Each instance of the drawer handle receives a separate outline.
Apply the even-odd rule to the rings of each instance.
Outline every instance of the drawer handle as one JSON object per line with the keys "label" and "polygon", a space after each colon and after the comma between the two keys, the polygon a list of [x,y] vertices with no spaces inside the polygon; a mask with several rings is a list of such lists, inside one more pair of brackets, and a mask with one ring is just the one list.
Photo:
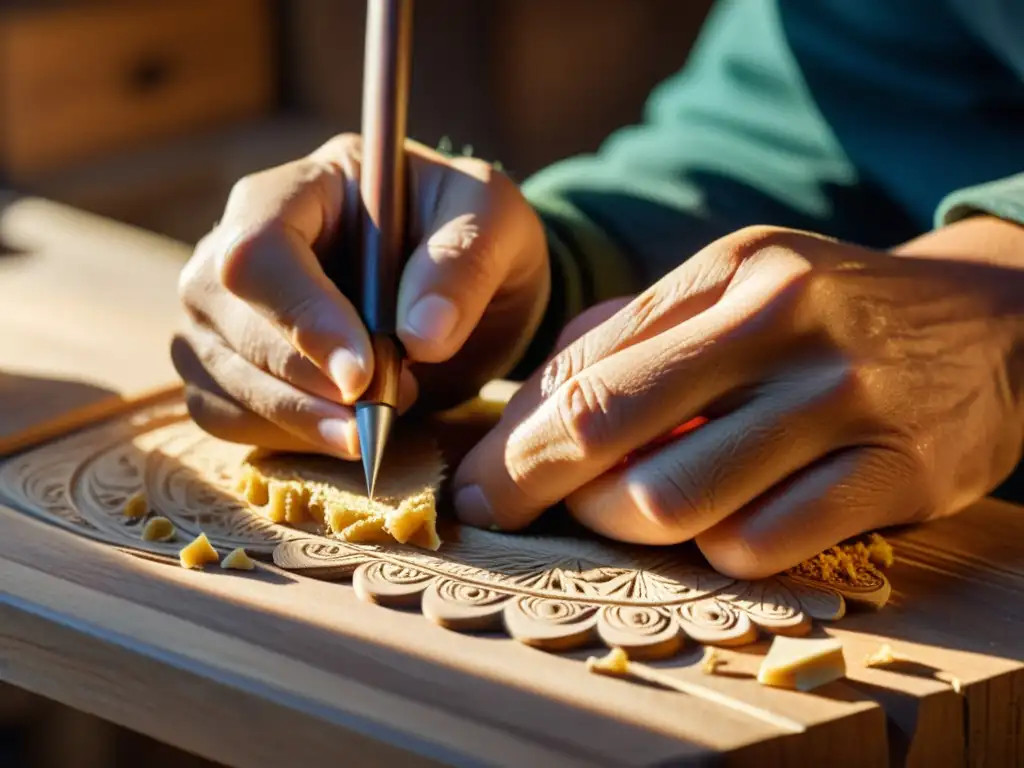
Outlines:
{"label": "drawer handle", "polygon": [[128,89],[135,94],[143,96],[160,91],[173,79],[174,67],[171,60],[167,57],[152,55],[139,60],[130,70],[128,74]]}

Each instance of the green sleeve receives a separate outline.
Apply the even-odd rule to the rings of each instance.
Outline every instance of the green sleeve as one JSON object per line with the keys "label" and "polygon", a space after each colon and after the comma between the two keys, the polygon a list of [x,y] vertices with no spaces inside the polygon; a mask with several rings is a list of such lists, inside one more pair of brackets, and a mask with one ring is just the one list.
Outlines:
{"label": "green sleeve", "polygon": [[768,224],[804,229],[854,239],[869,216],[879,245],[912,234],[902,215],[882,191],[863,179],[818,110],[790,48],[775,1],[723,0],[716,5],[685,68],[652,92],[641,124],[618,131],[594,154],[564,160],[528,179],[522,189],[547,226],[555,291],[541,332],[520,368],[527,369],[542,362],[561,326],[584,308],[609,298],[639,292],[716,238],[749,224]]}
{"label": "green sleeve", "polygon": [[974,215],[986,214],[1024,225],[1024,172],[1005,178],[972,186],[952,192],[943,199],[937,208],[934,222],[936,227],[944,226]]}
{"label": "green sleeve", "polygon": [[[548,227],[555,295],[526,366],[541,361],[562,324],[592,303],[643,289],[715,239],[746,225],[761,224],[810,230],[882,251],[931,229],[939,202],[941,221],[977,207],[1020,220],[1022,177],[986,184],[1024,169],[1019,117],[1024,106],[1024,77],[1007,67],[1008,56],[993,41],[1013,27],[1011,5],[999,0],[961,0],[930,4],[828,0],[718,0],[684,69],[654,90],[640,125],[617,131],[593,154],[565,160],[528,179],[522,188]],[[1024,67],[1024,45],[1014,41],[1020,60]]]}

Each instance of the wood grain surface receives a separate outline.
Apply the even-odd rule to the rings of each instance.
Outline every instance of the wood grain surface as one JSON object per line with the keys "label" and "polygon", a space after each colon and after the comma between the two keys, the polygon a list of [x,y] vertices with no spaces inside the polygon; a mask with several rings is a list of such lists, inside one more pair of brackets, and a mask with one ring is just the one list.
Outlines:
{"label": "wood grain surface", "polygon": [[[762,688],[753,679],[764,647],[722,652],[726,664],[715,677],[701,674],[698,656],[684,656],[662,669],[806,727],[797,735],[735,709],[675,693],[587,674],[581,655],[557,656],[492,637],[459,635],[431,625],[421,617],[361,603],[347,586],[312,581],[263,567],[253,575],[187,571],[86,541],[9,511],[0,512],[1,678],[206,756],[238,766],[276,765],[294,749],[307,765],[327,764],[347,754],[352,764],[369,764],[405,752],[448,763],[599,765],[703,764],[727,756],[729,764],[758,765],[810,764],[859,765],[918,765],[1017,765],[1024,756],[1022,724],[1024,617],[1007,602],[1020,596],[1024,568],[1011,548],[992,544],[1020,526],[1020,509],[987,501],[958,517],[897,536],[896,603],[881,612],[848,616],[830,632],[844,641],[849,678],[807,694]],[[915,662],[900,669],[866,669],[861,661],[884,641]],[[983,561],[960,573],[973,557],[955,543],[973,540]],[[943,678],[952,674],[964,684],[960,695]]]}
{"label": "wood grain surface", "polygon": [[181,385],[169,358],[170,337],[183,317],[176,294],[177,276],[191,250],[182,244],[44,200],[0,194],[0,456],[117,412],[127,403]]}

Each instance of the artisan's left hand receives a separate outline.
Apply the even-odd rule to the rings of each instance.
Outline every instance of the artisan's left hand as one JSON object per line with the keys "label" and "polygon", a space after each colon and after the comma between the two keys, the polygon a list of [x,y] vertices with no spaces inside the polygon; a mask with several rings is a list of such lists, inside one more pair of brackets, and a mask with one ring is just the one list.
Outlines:
{"label": "artisan's left hand", "polygon": [[[464,460],[455,477],[456,507],[466,522],[509,529],[524,527],[548,507],[562,500],[583,524],[614,539],[645,544],[669,544],[694,539],[716,569],[748,579],[783,570],[843,539],[871,529],[952,514],[993,489],[1016,465],[1022,446],[1021,364],[1024,271],[1007,263],[1021,258],[1024,229],[986,216],[925,235],[892,254],[872,251],[801,232],[770,228],[748,228],[712,244],[620,309],[596,310],[597,325],[566,346],[515,395],[501,422]],[[624,459],[697,416],[708,417],[707,423],[624,463]]]}

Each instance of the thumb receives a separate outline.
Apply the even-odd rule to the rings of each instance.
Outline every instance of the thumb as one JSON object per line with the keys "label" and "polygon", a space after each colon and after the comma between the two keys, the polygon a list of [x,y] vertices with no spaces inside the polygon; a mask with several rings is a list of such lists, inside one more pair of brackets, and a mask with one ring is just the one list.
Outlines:
{"label": "thumb", "polygon": [[412,361],[424,363],[439,363],[449,360],[462,348],[499,292],[515,291],[517,281],[527,282],[528,261],[522,255],[530,242],[542,241],[542,236],[529,239],[541,226],[512,181],[483,161],[461,158],[452,162],[448,178],[439,186],[445,191],[425,229],[425,237],[410,257],[403,272],[398,297],[398,333]]}

